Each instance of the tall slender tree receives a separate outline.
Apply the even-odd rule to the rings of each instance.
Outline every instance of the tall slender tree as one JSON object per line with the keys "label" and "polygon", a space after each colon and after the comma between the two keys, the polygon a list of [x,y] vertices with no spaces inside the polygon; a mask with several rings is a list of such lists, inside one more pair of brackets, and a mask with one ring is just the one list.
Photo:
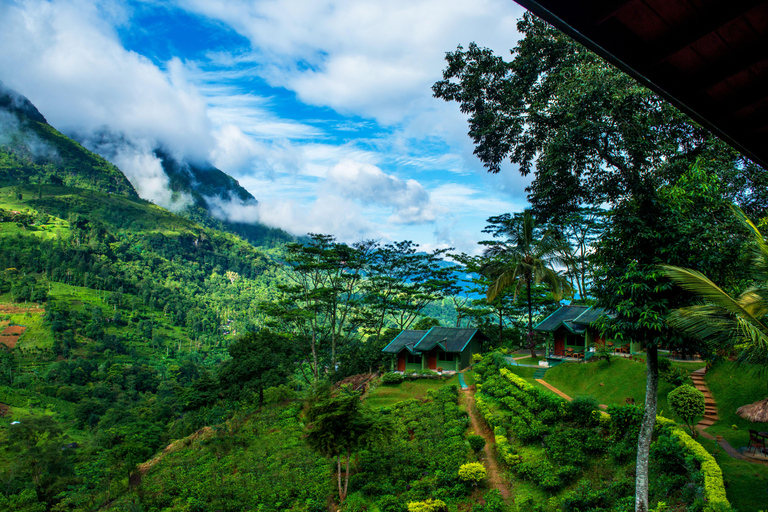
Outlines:
{"label": "tall slender tree", "polygon": [[486,292],[487,299],[492,302],[504,289],[514,288],[515,298],[524,290],[527,303],[527,335],[531,355],[535,357],[535,346],[533,328],[532,297],[532,288],[534,284],[545,284],[551,291],[556,301],[572,293],[572,289],[566,278],[558,273],[553,267],[562,263],[561,254],[567,249],[567,244],[553,230],[538,228],[530,210],[526,210],[523,214],[514,216],[507,214],[487,219],[490,224],[484,231],[504,240],[484,242],[487,246],[484,255],[490,259],[485,268],[495,279]]}

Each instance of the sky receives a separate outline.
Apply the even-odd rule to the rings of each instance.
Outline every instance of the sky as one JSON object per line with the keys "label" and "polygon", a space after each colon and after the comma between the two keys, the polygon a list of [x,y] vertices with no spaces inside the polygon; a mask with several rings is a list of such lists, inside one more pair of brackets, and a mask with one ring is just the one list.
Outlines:
{"label": "sky", "polygon": [[448,247],[476,254],[487,217],[525,209],[527,182],[510,163],[497,175],[488,174],[474,155],[466,120],[456,104],[433,98],[431,86],[442,77],[445,53],[473,42],[507,56],[519,37],[515,23],[524,11],[511,0],[340,0],[274,0],[268,1],[218,0],[99,1],[79,0],[0,0],[0,82],[29,98],[53,126],[113,161],[124,171],[142,197],[174,210],[166,179],[152,150],[160,146],[184,162],[209,162],[238,180],[258,201],[258,205],[221,204],[220,213],[238,221],[258,221],[297,234],[326,233],[348,243],[363,239],[412,240],[426,250]]}

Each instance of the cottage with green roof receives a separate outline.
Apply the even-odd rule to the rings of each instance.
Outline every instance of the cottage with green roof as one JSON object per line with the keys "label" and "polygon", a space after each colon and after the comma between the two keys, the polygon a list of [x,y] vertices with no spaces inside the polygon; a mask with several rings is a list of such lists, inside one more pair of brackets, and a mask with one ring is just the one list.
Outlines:
{"label": "cottage with green roof", "polygon": [[591,325],[600,317],[609,314],[605,309],[591,306],[566,305],[561,307],[544,320],[534,327],[534,331],[553,334],[548,339],[546,345],[546,358],[567,358],[588,359],[591,347],[599,349],[605,347],[619,351],[633,352],[641,350],[640,346],[633,346],[629,344],[614,343],[607,339]]}
{"label": "cottage with green roof", "polygon": [[427,331],[419,330],[404,330],[381,351],[392,356],[391,363],[391,370],[403,371],[427,369],[436,370],[440,368],[449,371],[460,371],[472,364],[472,355],[481,352],[482,343],[489,341],[488,337],[477,329],[468,328],[434,327]]}

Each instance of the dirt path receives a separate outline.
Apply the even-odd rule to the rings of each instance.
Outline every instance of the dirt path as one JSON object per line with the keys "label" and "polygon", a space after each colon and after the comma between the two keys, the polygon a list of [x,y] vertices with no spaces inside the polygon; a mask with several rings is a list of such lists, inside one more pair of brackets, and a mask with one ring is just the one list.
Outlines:
{"label": "dirt path", "polygon": [[474,386],[470,386],[469,388],[461,390],[464,397],[472,428],[477,435],[481,435],[486,441],[484,449],[485,456],[483,461],[488,474],[488,479],[491,486],[499,491],[506,503],[509,504],[510,493],[509,486],[500,469],[494,453],[494,448],[495,440],[493,434],[488,428],[484,422],[479,419],[475,408],[474,391]]}

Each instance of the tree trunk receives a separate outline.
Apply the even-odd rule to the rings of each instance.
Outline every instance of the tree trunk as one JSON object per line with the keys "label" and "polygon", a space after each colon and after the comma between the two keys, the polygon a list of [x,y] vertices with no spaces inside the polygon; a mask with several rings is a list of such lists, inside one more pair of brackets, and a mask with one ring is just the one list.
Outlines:
{"label": "tree trunk", "polygon": [[499,309],[499,321],[498,325],[499,329],[499,348],[501,348],[503,340],[502,333],[503,335],[503,316],[502,311],[503,310]]}
{"label": "tree trunk", "polygon": [[349,447],[347,450],[345,468],[345,476],[344,491],[341,497],[342,505],[345,500],[347,495],[348,490],[349,476],[350,456],[350,452]]}
{"label": "tree trunk", "polygon": [[340,501],[343,505],[343,495],[341,479],[341,456],[340,452],[337,456],[337,478]]}
{"label": "tree trunk", "polygon": [[536,357],[534,339],[533,335],[532,320],[532,312],[531,289],[531,281],[529,278],[527,281],[527,294],[528,316],[528,340],[529,346],[531,353],[531,357]]}
{"label": "tree trunk", "polygon": [[647,378],[644,416],[641,425],[638,442],[636,469],[636,485],[635,512],[645,512],[649,510],[648,499],[649,483],[648,474],[649,452],[656,419],[658,387],[658,355],[656,346],[647,346]]}

